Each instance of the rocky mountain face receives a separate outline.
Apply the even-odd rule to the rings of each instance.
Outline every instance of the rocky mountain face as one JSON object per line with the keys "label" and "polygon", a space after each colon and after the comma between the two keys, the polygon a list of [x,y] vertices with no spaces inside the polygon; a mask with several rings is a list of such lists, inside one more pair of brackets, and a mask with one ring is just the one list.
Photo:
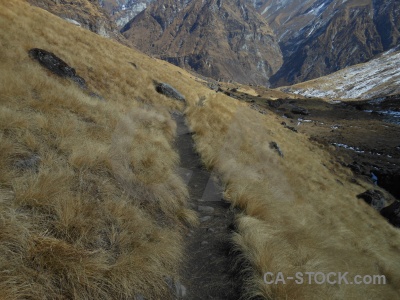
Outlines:
{"label": "rocky mountain face", "polygon": [[132,19],[138,14],[146,8],[150,3],[155,0],[99,0],[100,6],[104,8],[118,27],[118,28],[122,28],[124,26]]}
{"label": "rocky mountain face", "polygon": [[276,86],[287,85],[308,80],[328,74],[348,66],[368,61],[376,55],[392,48],[400,42],[400,2],[396,0],[310,0],[306,1],[298,0],[289,1],[285,0],[252,0],[253,4],[266,19],[278,38],[281,49],[283,53],[284,61],[282,68],[271,78],[271,83]]}
{"label": "rocky mountain face", "polygon": [[125,41],[114,24],[110,19],[108,15],[99,5],[97,0],[28,0],[29,3],[44,9],[78,26],[85,28],[103,36],[113,38],[118,40],[121,42]]}
{"label": "rocky mountain face", "polygon": [[[112,15],[112,19],[121,27],[130,17],[137,16],[121,30],[138,47],[149,54],[156,55],[178,65],[192,69],[202,74],[216,78],[231,79],[245,83],[270,83],[274,86],[290,85],[326,75],[352,65],[365,62],[399,44],[400,38],[400,2],[393,0],[258,0],[224,1],[206,1],[182,0],[178,1],[130,0],[99,0],[101,5]],[[276,55],[277,47],[272,34],[270,41],[256,38],[254,43],[245,40],[255,28],[262,33],[267,26],[250,7],[254,7],[272,29],[283,55],[283,64],[279,71],[275,68],[281,64],[281,59]],[[238,30],[241,26],[246,29],[242,31],[242,37],[238,38]],[[236,66],[241,65],[245,68],[232,68],[233,56]],[[252,12],[243,15],[241,6]],[[144,7],[149,7],[142,15],[136,16]],[[211,24],[211,20],[221,25],[215,27]],[[218,50],[208,49],[212,45],[217,46]],[[248,74],[248,70],[252,70],[250,81]],[[253,48],[245,55],[247,47]],[[229,46],[220,48],[221,43]],[[236,39],[232,43],[232,35]],[[272,49],[270,55],[265,54]],[[226,11],[230,17],[225,17]],[[252,43],[258,46],[251,47]],[[213,9],[213,5],[219,9]]]}
{"label": "rocky mountain face", "polygon": [[159,57],[177,65],[197,72],[203,75],[224,80],[233,80],[238,82],[268,85],[268,78],[278,71],[282,63],[282,55],[274,34],[266,22],[246,0],[163,0],[153,2],[148,8],[139,14],[121,30],[122,34],[142,51]]}
{"label": "rocky mountain face", "polygon": [[121,28],[123,33],[136,47],[149,54],[155,55],[177,65],[193,70],[201,74],[218,79],[275,86],[284,86],[306,81],[332,73],[349,66],[365,62],[394,47],[400,43],[400,2],[393,0],[263,0],[217,1],[181,0],[177,1],[165,0],[29,0],[30,3],[46,9],[63,18],[104,36],[115,38],[121,42],[126,43],[118,31]]}

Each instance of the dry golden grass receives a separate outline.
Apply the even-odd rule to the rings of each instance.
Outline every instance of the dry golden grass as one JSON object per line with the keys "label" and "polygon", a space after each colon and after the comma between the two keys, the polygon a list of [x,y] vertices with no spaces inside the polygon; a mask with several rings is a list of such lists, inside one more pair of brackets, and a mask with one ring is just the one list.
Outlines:
{"label": "dry golden grass", "polygon": [[[399,299],[400,266],[399,260],[400,234],[355,195],[367,189],[349,182],[350,172],[334,163],[328,154],[309,142],[306,137],[283,129],[272,115],[263,117],[234,100],[205,88],[191,79],[192,75],[167,63],[156,60],[70,24],[21,0],[11,1],[0,0],[0,68],[0,263],[0,299],[132,299],[141,294],[147,299],[167,299],[170,295],[167,278],[177,278],[183,257],[183,235],[186,225],[196,223],[196,216],[187,207],[187,189],[176,172],[178,157],[172,145],[175,135],[175,125],[168,111],[184,109],[183,105],[158,94],[153,88],[153,80],[166,82],[176,87],[187,99],[186,114],[195,135],[196,146],[206,164],[218,171],[226,186],[225,194],[243,213],[237,217],[238,232],[234,239],[243,256],[250,264],[253,276],[247,282],[245,295],[281,299]],[[288,276],[298,271],[347,272],[354,274],[384,274],[389,282],[384,286],[293,285],[277,286],[263,284],[263,273],[283,271]],[[35,47],[43,48],[56,54],[76,69],[78,74],[86,79],[90,90],[102,96],[104,100],[93,97],[68,80],[57,77],[29,58],[27,51]],[[282,159],[268,146],[271,141],[276,141],[286,155]]]}
{"label": "dry golden grass", "polygon": [[[284,129],[273,114],[263,116],[234,100],[221,95],[206,98],[203,106],[192,106],[187,109],[188,120],[193,131],[197,147],[207,165],[217,171],[225,184],[225,195],[236,206],[242,208],[242,214],[237,217],[238,232],[233,238],[245,260],[250,261],[252,276],[245,288],[245,297],[260,296],[270,299],[396,299],[400,297],[400,232],[385,221],[379,214],[355,196],[371,186],[365,183],[361,186],[351,183],[351,172],[337,164],[329,154],[310,143],[307,137]],[[264,272],[282,273],[286,276],[293,276],[297,272],[349,272],[349,280],[355,275],[386,275],[388,285],[350,285],[308,284],[298,285],[289,280],[287,284],[268,285],[263,282]],[[284,153],[283,159],[268,146],[271,141],[276,142]]]}
{"label": "dry golden grass", "polygon": [[[113,41],[100,37],[22,1],[1,1],[0,12],[0,68],[0,228],[0,299],[133,299],[140,294],[147,299],[167,299],[172,296],[167,280],[178,278],[183,258],[183,236],[187,226],[197,222],[197,217],[187,206],[188,193],[185,185],[176,171],[179,157],[173,146],[175,135],[175,123],[168,112],[184,106],[158,94],[153,87],[153,79],[177,85],[181,82],[187,87],[181,90],[189,100],[198,98],[196,91],[190,89],[188,82],[192,82],[184,71],[148,57]],[[76,69],[77,73],[86,79],[90,90],[100,95],[105,99],[94,98],[70,81],[53,75],[28,56],[28,50],[35,47],[42,48],[54,53]]]}

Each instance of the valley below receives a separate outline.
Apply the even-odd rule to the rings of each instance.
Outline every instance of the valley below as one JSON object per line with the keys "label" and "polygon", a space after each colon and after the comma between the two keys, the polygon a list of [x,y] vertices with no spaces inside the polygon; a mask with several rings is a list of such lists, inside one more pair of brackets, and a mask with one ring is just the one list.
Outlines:
{"label": "valley below", "polygon": [[260,88],[252,95],[242,92],[231,85],[227,85],[220,90],[239,100],[249,103],[249,105],[262,113],[275,113],[281,120],[282,126],[299,133],[307,134],[310,140],[318,144],[331,153],[343,165],[351,169],[355,176],[355,180],[360,179],[369,181],[373,183],[373,175],[377,177],[376,183],[400,200],[400,136],[400,95],[396,95],[365,100],[326,100],[315,98],[301,98],[297,95],[288,94],[286,98],[276,98],[272,96],[283,96],[273,91]]}

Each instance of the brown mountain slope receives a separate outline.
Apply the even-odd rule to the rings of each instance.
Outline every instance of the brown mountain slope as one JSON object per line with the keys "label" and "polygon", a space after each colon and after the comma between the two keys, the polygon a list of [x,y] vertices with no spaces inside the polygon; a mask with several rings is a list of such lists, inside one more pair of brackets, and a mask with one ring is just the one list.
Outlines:
{"label": "brown mountain slope", "polygon": [[165,0],[152,3],[145,11],[141,13],[122,29],[123,34],[137,47],[147,53],[155,55],[175,64],[195,71],[203,75],[225,80],[231,79],[240,82],[262,84],[268,84],[268,78],[278,70],[282,63],[281,53],[272,31],[263,19],[244,1],[225,1],[209,0],[205,1],[195,0],[189,2],[185,1],[178,1]]}
{"label": "brown mountain slope", "polygon": [[[279,43],[284,59],[283,67],[269,81],[275,86],[287,85],[304,81],[326,75],[351,65],[365,62],[373,58],[377,55],[398,45],[400,25],[399,17],[400,9],[399,2],[392,0],[379,1],[375,0],[308,0],[304,1],[298,0],[246,0],[230,6],[240,6],[244,3],[249,6],[254,6],[258,12],[262,15],[273,30]],[[200,69],[208,75],[214,73],[204,66],[204,54],[193,48],[197,43],[189,43],[189,51],[193,51],[195,55],[190,56],[177,53],[180,46],[180,38],[175,31],[184,27],[190,31],[194,23],[186,20],[187,16],[176,18],[187,4],[191,5],[194,1],[174,2],[146,1],[146,3],[154,2],[150,14],[140,20],[140,29],[134,29],[143,33],[133,37],[138,40],[144,35],[150,35],[144,47],[148,53],[159,55],[168,60],[182,66],[192,65],[196,69]],[[146,5],[143,1],[112,1],[120,3],[114,17],[120,14],[129,15],[130,11],[142,8]],[[152,48],[152,40],[160,40],[162,35],[167,35],[167,41],[162,38],[164,46],[168,48],[169,53],[161,53],[163,49],[157,49],[157,41]],[[178,21],[172,31],[157,26],[172,25],[173,21]],[[263,70],[257,68],[251,73],[258,73],[258,76],[264,77]],[[179,40],[174,45],[168,40],[171,36]],[[199,44],[205,48],[210,47],[201,41]],[[219,60],[226,58],[217,56],[214,62]],[[195,14],[206,12],[203,10],[197,10]],[[231,80],[230,72],[225,72]],[[190,39],[188,34],[183,40]],[[235,70],[236,74],[242,70]],[[252,17],[253,21],[258,17]]]}

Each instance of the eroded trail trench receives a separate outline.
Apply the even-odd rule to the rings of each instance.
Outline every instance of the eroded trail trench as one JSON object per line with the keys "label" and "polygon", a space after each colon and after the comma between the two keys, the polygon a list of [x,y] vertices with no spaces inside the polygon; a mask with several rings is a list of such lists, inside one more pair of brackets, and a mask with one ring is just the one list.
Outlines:
{"label": "eroded trail trench", "polygon": [[173,113],[172,116],[177,123],[177,134],[176,147],[179,151],[182,175],[187,184],[190,195],[190,205],[199,214],[200,225],[190,230],[186,237],[186,265],[182,268],[181,279],[182,286],[178,292],[178,299],[219,299],[227,300],[240,298],[241,281],[237,271],[238,266],[235,262],[235,256],[230,239],[232,233],[231,229],[234,219],[234,211],[230,208],[230,204],[222,198],[222,189],[216,178],[203,165],[200,157],[194,149],[194,142],[183,115],[179,113]]}

